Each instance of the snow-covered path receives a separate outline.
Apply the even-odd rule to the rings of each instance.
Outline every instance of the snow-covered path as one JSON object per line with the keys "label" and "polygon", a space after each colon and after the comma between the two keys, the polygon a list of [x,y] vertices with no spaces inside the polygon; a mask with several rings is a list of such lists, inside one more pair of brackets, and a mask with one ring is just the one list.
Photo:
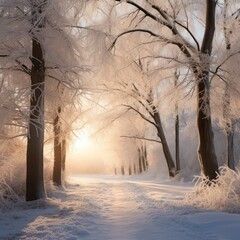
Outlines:
{"label": "snow-covered path", "polygon": [[88,177],[75,177],[71,179],[73,183],[63,192],[58,192],[56,199],[50,199],[44,202],[27,203],[23,203],[14,210],[1,214],[0,221],[1,226],[0,235],[0,239],[39,239],[50,240],[54,239],[71,240],[77,239],[96,240],[176,240],[190,240],[194,239],[201,240],[235,240],[239,239],[240,233],[240,216],[226,213],[210,212],[203,212],[190,206],[182,206],[180,203],[184,193],[192,189],[185,184],[167,183],[160,183],[145,181],[136,181],[126,178],[106,177]]}

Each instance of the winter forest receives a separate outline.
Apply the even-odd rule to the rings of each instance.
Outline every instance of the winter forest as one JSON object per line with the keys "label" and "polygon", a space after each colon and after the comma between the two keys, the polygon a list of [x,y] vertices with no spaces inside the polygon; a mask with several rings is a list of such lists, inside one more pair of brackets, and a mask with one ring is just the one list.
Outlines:
{"label": "winter forest", "polygon": [[[240,0],[80,0],[0,0],[0,201],[1,223],[0,239],[105,239],[109,240],[200,239],[239,239],[240,203],[240,55]],[[16,228],[12,229],[13,220]]]}

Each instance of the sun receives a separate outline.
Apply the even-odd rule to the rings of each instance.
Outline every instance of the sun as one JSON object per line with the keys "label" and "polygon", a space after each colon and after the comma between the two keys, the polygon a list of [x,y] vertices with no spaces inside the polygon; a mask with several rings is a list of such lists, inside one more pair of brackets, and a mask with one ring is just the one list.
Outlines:
{"label": "sun", "polygon": [[93,148],[94,146],[94,142],[91,138],[89,132],[85,130],[83,130],[77,133],[75,138],[74,141],[73,146],[74,144],[74,149],[76,149],[78,151],[87,151]]}

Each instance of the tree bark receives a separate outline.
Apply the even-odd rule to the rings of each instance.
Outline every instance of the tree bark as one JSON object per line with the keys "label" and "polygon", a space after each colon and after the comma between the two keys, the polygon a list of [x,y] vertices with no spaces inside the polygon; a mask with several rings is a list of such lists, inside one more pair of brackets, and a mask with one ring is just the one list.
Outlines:
{"label": "tree bark", "polygon": [[[27,162],[26,185],[26,201],[30,201],[35,200],[46,197],[46,194],[44,184],[43,163],[44,163],[43,155],[44,131],[44,96],[45,74],[45,64],[43,50],[42,46],[40,42],[33,33],[32,42],[32,55],[31,59],[32,63],[31,74],[31,88],[30,111],[30,116],[27,143]],[[36,20],[42,13],[42,5],[36,1],[32,1],[32,8],[33,26]],[[43,24],[43,20],[34,27],[40,29],[37,31],[41,31]]]}
{"label": "tree bark", "polygon": [[62,186],[62,146],[60,137],[61,131],[61,126],[59,114],[61,113],[61,109],[59,106],[58,109],[57,114],[54,120],[54,157],[53,176],[53,181],[54,185],[58,186]]}
{"label": "tree bark", "polygon": [[199,74],[197,80],[197,94],[198,110],[197,121],[199,136],[200,141],[198,151],[198,155],[201,168],[205,176],[211,181],[217,178],[218,170],[218,165],[214,145],[214,137],[212,127],[210,107],[210,86],[209,77],[210,63],[209,63],[212,50],[212,45],[215,28],[215,16],[216,0],[206,0],[207,7],[206,12],[206,24],[204,36],[201,49],[201,53],[202,73]]}

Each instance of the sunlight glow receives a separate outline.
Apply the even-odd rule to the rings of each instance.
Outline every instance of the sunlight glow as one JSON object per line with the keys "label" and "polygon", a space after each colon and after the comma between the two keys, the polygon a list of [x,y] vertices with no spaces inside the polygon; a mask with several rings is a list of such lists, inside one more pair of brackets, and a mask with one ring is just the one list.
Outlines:
{"label": "sunlight glow", "polygon": [[96,173],[103,172],[104,170],[104,164],[102,158],[102,147],[94,136],[91,135],[91,131],[87,128],[85,128],[78,132],[75,132],[76,135],[73,140],[71,149],[69,154],[69,158],[70,160],[67,165],[68,169],[71,173]]}
{"label": "sunlight glow", "polygon": [[113,165],[115,157],[111,154],[114,154],[109,150],[113,143],[110,139],[106,138],[107,135],[97,134],[94,127],[88,128],[90,127],[85,127],[78,131],[74,131],[75,135],[70,144],[67,158],[69,159],[67,165],[66,163],[66,168],[68,172],[75,174],[100,174],[98,173],[104,174],[113,172]]}
{"label": "sunlight glow", "polygon": [[81,132],[77,135],[75,140],[74,143],[74,149],[77,149],[79,151],[88,151],[92,149],[90,148],[93,148],[95,144],[89,135],[90,134],[86,131],[83,131]]}

